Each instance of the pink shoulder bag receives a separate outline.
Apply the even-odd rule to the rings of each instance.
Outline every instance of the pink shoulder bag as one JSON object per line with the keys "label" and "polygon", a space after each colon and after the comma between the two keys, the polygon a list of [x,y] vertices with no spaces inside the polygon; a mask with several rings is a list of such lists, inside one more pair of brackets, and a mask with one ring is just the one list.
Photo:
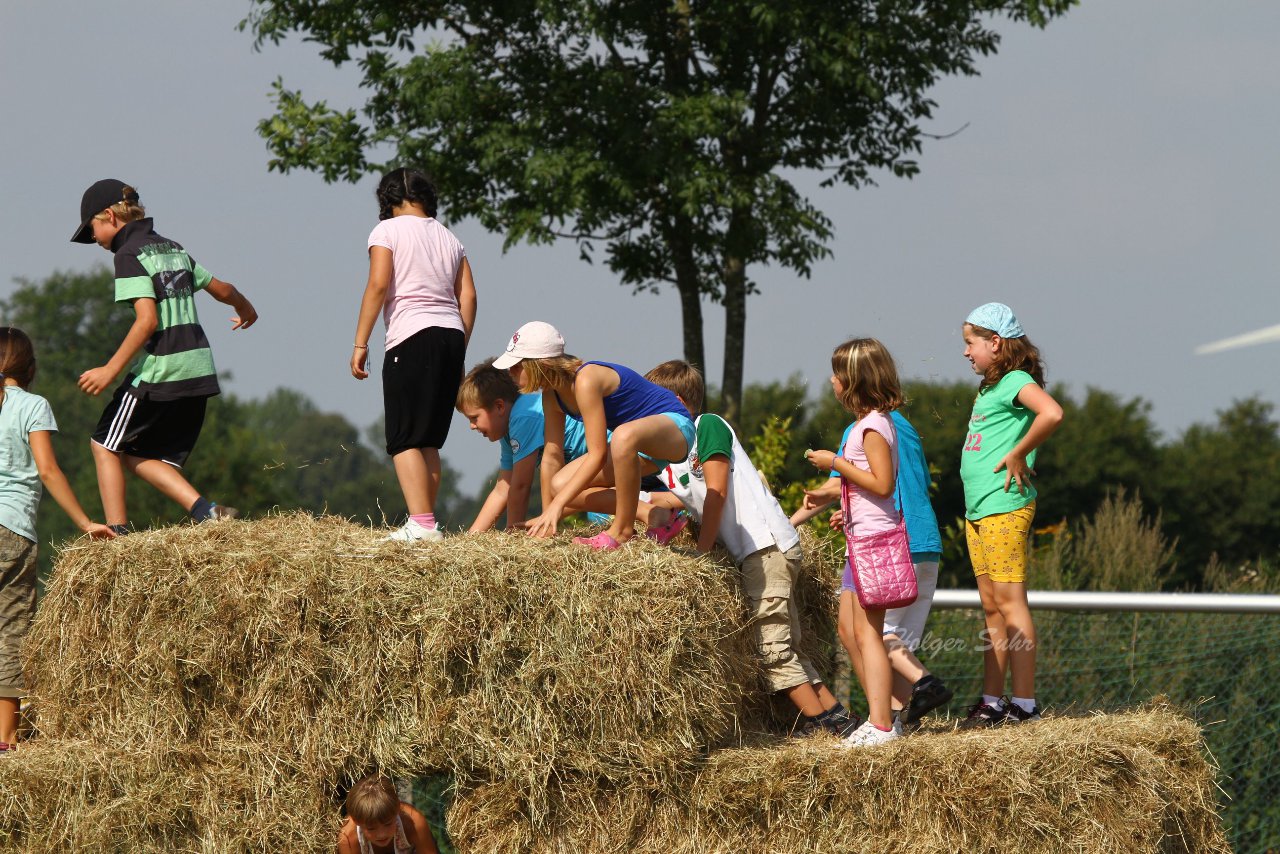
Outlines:
{"label": "pink shoulder bag", "polygon": [[850,535],[851,506],[851,494],[859,491],[842,478],[842,508],[844,512],[847,552],[851,570],[855,577],[858,600],[864,610],[885,610],[911,604],[917,597],[918,593],[915,569],[912,563],[904,518],[900,512],[897,526],[890,530],[864,535]]}

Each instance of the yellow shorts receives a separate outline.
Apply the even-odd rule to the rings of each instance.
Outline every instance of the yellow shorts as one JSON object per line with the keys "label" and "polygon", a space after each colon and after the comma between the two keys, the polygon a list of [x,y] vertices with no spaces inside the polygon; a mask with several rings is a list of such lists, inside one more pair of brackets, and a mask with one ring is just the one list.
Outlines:
{"label": "yellow shorts", "polygon": [[975,521],[966,520],[966,541],[975,576],[987,575],[991,581],[1025,583],[1029,548],[1029,536],[1035,512],[1036,501],[1013,512],[991,515]]}

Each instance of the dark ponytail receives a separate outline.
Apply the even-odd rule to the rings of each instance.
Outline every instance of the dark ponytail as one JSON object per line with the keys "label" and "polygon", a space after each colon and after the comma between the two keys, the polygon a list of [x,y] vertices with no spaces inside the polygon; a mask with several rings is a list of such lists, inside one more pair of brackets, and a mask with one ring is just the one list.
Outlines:
{"label": "dark ponytail", "polygon": [[34,378],[36,366],[32,342],[24,332],[15,327],[0,327],[0,408],[4,404],[4,378],[13,378],[21,388],[26,388]]}
{"label": "dark ponytail", "polygon": [[405,167],[394,170],[386,174],[380,182],[376,194],[379,205],[379,220],[391,219],[393,209],[407,201],[418,203],[428,216],[435,217],[437,212],[437,198],[435,189],[430,180],[422,172]]}

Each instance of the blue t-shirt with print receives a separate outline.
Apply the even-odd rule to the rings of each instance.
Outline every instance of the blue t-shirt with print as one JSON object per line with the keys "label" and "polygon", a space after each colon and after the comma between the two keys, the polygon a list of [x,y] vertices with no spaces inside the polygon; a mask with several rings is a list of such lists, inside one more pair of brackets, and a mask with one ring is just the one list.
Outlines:
{"label": "blue t-shirt with print", "polygon": [[[545,422],[541,393],[521,394],[512,406],[507,433],[500,441],[500,470],[505,471],[513,470],[515,463],[542,449],[545,442]],[[582,423],[576,419],[565,418],[564,456],[566,463],[586,454],[585,434]]]}
{"label": "blue t-shirt with print", "polygon": [[[931,477],[919,434],[905,417],[895,409],[890,415],[897,433],[899,458],[895,494],[895,505],[903,514],[906,524],[911,553],[916,560],[936,560],[940,555],[942,547],[939,529],[929,496]],[[843,450],[857,422],[853,422],[845,429],[838,448]],[[839,477],[838,472],[832,471],[832,477]]]}

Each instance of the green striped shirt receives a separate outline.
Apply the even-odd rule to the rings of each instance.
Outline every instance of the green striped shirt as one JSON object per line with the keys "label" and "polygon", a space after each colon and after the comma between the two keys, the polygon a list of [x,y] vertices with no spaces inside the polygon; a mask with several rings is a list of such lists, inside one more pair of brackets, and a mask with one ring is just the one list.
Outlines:
{"label": "green striped shirt", "polygon": [[126,381],[147,399],[164,400],[213,396],[220,391],[209,343],[199,322],[194,298],[195,292],[206,287],[213,276],[193,260],[181,245],[156,234],[150,217],[127,224],[117,235],[113,243],[115,258],[115,298],[118,303],[147,297],[155,300],[158,321],[156,330],[145,344]]}

